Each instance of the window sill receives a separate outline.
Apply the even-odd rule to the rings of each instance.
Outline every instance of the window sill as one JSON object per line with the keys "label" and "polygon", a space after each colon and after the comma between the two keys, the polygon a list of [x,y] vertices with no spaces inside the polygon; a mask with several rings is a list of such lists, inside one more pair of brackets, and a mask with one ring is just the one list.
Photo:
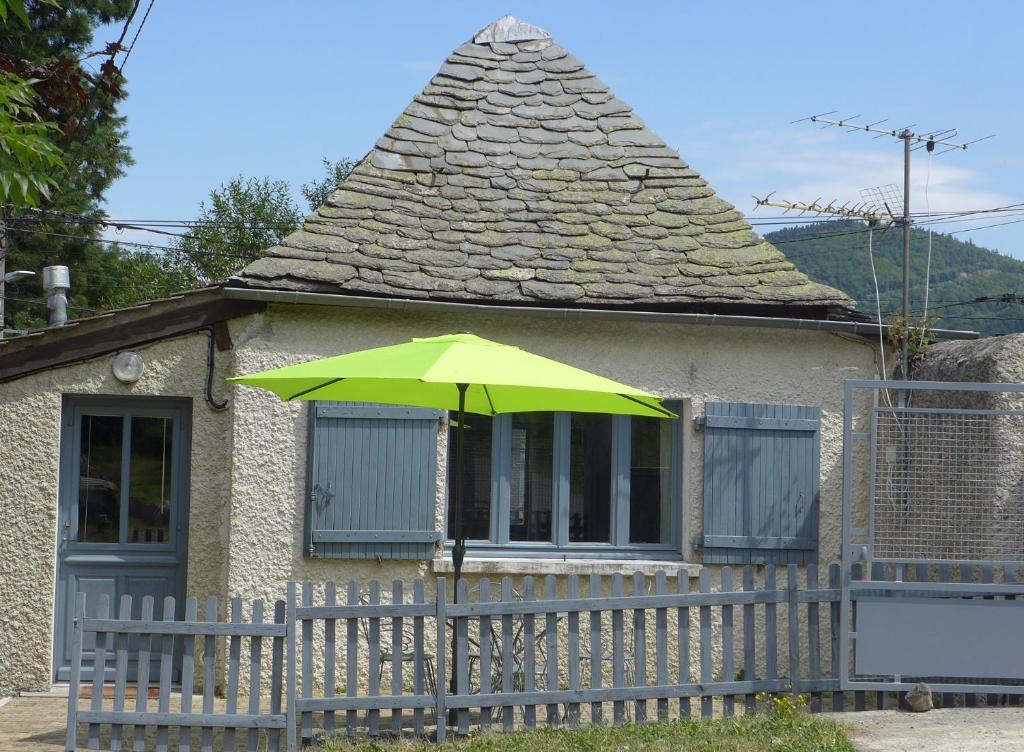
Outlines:
{"label": "window sill", "polygon": [[[652,576],[659,571],[664,571],[668,577],[684,575],[693,578],[698,576],[702,566],[697,564],[678,561],[590,559],[518,558],[490,557],[468,558],[464,560],[462,570],[464,574],[517,575],[587,575],[591,574],[606,575],[621,574],[629,576],[638,571],[647,576]],[[449,557],[441,559],[433,559],[431,563],[433,572],[440,574],[453,573],[453,565]]]}

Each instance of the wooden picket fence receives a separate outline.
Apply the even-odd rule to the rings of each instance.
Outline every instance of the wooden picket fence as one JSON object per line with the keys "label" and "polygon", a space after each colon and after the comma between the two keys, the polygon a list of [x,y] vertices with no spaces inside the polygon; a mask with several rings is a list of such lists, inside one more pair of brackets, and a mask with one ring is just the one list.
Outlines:
{"label": "wooden picket fence", "polygon": [[[759,693],[797,693],[809,696],[811,711],[888,707],[890,693],[839,692],[840,567],[833,565],[823,586],[815,566],[768,567],[723,568],[713,587],[711,569],[702,570],[694,592],[689,577],[644,576],[516,578],[458,583],[458,602],[450,602],[445,579],[437,579],[428,598],[426,582],[381,584],[289,583],[286,602],[276,602],[272,622],[265,622],[262,601],[252,601],[246,622],[239,599],[230,600],[230,620],[219,621],[216,598],[208,600],[205,620],[199,621],[195,599],[186,600],[183,619],[176,619],[173,599],[165,599],[162,619],[153,619],[153,599],[143,599],[141,617],[133,619],[131,599],[123,597],[115,619],[106,601],[100,603],[97,617],[87,617],[83,597],[77,603],[66,749],[74,750],[81,730],[90,749],[222,750],[295,749],[323,734],[406,733],[444,741],[449,731],[531,728],[627,722],[756,711]],[[128,710],[127,669],[130,663],[159,666],[155,709],[148,706],[149,674],[140,669],[134,708]],[[83,635],[96,635],[92,679],[82,684]],[[226,671],[225,698],[214,700],[218,661]],[[248,676],[246,710],[240,711],[241,674]],[[89,709],[78,709],[83,687],[91,685]],[[195,681],[201,663],[202,703],[195,702]],[[112,673],[112,703],[104,701]],[[180,686],[171,682],[180,665]]]}
{"label": "wooden picket fence", "polygon": [[[282,675],[285,659],[284,643],[289,631],[283,601],[275,603],[272,623],[264,623],[264,601],[252,601],[249,621],[243,622],[241,599],[230,599],[230,621],[220,622],[216,597],[207,599],[205,621],[198,620],[196,598],[186,599],[183,620],[177,620],[175,598],[164,598],[162,619],[154,619],[154,600],[150,595],[142,598],[140,618],[132,618],[132,596],[122,595],[115,618],[109,597],[101,595],[96,618],[86,618],[85,594],[77,595],[69,693],[66,749],[70,752],[77,748],[80,725],[85,727],[88,749],[105,748],[117,752],[123,749],[167,751],[171,743],[170,728],[177,728],[177,750],[235,750],[238,736],[244,735],[243,748],[256,752],[261,734],[266,734],[266,750],[279,751],[287,717],[282,712]],[[226,703],[215,702],[217,639],[226,641]],[[247,712],[238,710],[243,638],[247,638],[249,687]],[[96,636],[91,680],[82,681],[83,643],[86,633]],[[150,709],[150,666],[158,665],[156,709]],[[128,677],[130,664],[137,666],[134,707],[129,709]],[[111,707],[106,703],[110,644],[113,648],[113,677]],[[261,681],[268,663],[270,696],[266,707],[261,702]],[[89,710],[78,709],[83,689],[92,690]],[[202,703],[194,703],[195,678],[202,675]],[[172,686],[172,675],[180,665],[180,686]],[[264,660],[264,642],[270,641],[268,660]],[[177,709],[172,709],[172,692],[178,695]],[[203,646],[199,658],[196,653],[197,643]],[[109,726],[109,736],[101,733]]]}

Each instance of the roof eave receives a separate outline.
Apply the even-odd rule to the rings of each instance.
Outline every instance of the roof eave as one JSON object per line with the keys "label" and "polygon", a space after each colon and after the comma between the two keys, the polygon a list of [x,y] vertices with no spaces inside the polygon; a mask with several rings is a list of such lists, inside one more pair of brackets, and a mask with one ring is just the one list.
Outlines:
{"label": "roof eave", "polygon": [[[312,305],[409,311],[487,312],[502,315],[527,315],[556,318],[567,321],[578,320],[621,320],[699,325],[790,329],[808,331],[827,331],[876,339],[887,336],[888,326],[870,322],[701,313],[663,312],[622,309],[572,308],[470,303],[404,298],[363,296],[342,294],[233,287],[225,287],[224,294],[227,298],[277,304]],[[976,339],[980,337],[979,332],[951,330],[933,330],[937,339]]]}

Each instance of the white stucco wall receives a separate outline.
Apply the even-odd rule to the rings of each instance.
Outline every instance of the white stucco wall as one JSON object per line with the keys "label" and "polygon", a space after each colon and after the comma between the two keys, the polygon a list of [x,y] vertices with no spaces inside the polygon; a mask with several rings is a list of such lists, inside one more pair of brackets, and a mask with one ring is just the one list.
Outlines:
{"label": "white stucco wall", "polygon": [[[563,321],[527,314],[435,313],[276,305],[252,319],[236,333],[235,368],[244,373],[460,329],[527,349],[671,398],[689,398],[694,415],[702,414],[707,399],[821,405],[823,412],[821,459],[821,561],[835,561],[840,549],[843,378],[872,378],[876,376],[875,349],[870,343],[825,332],[610,321]],[[287,580],[378,579],[410,578],[430,574],[425,563],[321,560],[304,558],[302,535],[306,469],[306,403],[285,403],[264,390],[234,386],[231,545],[228,591],[243,598],[279,596]],[[685,428],[687,492],[685,503],[688,539],[701,530],[703,442],[701,433],[688,424]],[[444,497],[438,488],[439,519]]]}
{"label": "white stucco wall", "polygon": [[[223,594],[226,584],[230,434],[230,414],[211,411],[202,399],[206,372],[207,335],[194,334],[135,349],[143,355],[146,369],[141,380],[132,386],[123,385],[111,375],[111,355],[29,376],[0,385],[0,573],[0,694],[13,690],[44,690],[50,688],[52,663],[62,397],[66,394],[87,394],[176,397],[191,397],[193,423],[187,579],[188,595]],[[216,353],[215,397],[225,394],[223,380],[228,374],[230,353]]]}
{"label": "white stucco wall", "polygon": [[[452,331],[467,330],[621,380],[665,397],[688,399],[691,415],[701,415],[708,399],[819,405],[822,409],[820,547],[822,564],[838,560],[840,549],[843,379],[876,377],[875,349],[870,343],[825,332],[604,321],[560,321],[527,314],[426,313],[323,307],[271,306],[268,311],[234,328],[236,373],[248,373],[307,360]],[[280,599],[289,580],[314,582],[314,602],[321,602],[323,581],[382,581],[385,593],[393,579],[409,580],[426,577],[428,599],[433,598],[433,578],[450,570],[450,562],[370,561],[307,559],[303,554],[303,521],[306,487],[307,404],[285,403],[264,390],[234,386],[231,543],[227,591],[242,598]],[[628,576],[637,568],[652,572],[659,567],[638,562],[543,562],[518,560],[467,560],[467,578],[472,589],[480,576],[514,575],[517,589],[522,590],[522,575],[609,573],[616,568]],[[687,540],[700,533],[703,501],[703,436],[689,420],[685,426],[685,508]],[[779,612],[779,667],[787,666],[786,613]],[[720,612],[713,618],[715,672],[721,667]],[[316,687],[322,677],[319,649],[314,652]],[[444,472],[444,431],[440,432],[439,475]],[[822,618],[819,640],[827,646],[828,619]],[[439,484],[437,518],[440,525],[443,514],[443,489]],[[692,642],[691,666],[696,670],[698,645]],[[358,667],[362,683],[366,681],[365,657]],[[558,592],[565,593],[565,577],[558,577]],[[763,631],[763,614],[757,615],[758,630]],[[718,571],[711,578],[717,590]]]}
{"label": "white stucco wall", "polygon": [[[216,355],[215,397],[232,399],[229,412],[213,413],[203,401],[207,335],[187,335],[142,348],[147,371],[139,383],[128,388],[112,378],[109,356],[0,384],[0,591],[0,690],[47,688],[51,677],[61,400],[63,394],[184,396],[194,400],[187,595],[279,599],[288,581],[433,579],[446,563],[319,560],[304,558],[302,537],[306,475],[307,404],[285,403],[264,390],[225,385],[224,377],[449,331],[467,330],[627,382],[668,398],[687,398],[692,415],[701,415],[707,399],[821,405],[823,412],[821,464],[821,560],[834,562],[839,552],[841,492],[842,379],[875,377],[875,349],[867,342],[824,332],[611,321],[563,321],[522,313],[425,313],[311,306],[271,306],[266,313],[229,322],[236,349]],[[686,539],[701,533],[703,435],[685,423]],[[488,574],[565,573],[567,564],[520,563],[487,565]],[[442,522],[446,432],[440,430],[438,452],[437,521]]]}

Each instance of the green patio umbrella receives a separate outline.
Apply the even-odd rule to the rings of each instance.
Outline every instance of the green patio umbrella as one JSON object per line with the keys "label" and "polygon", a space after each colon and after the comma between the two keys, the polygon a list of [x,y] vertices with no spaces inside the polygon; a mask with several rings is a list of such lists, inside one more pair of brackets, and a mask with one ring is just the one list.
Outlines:
{"label": "green patio umbrella", "polygon": [[458,411],[455,474],[453,553],[455,582],[461,577],[465,548],[462,526],[462,475],[464,419],[465,412],[487,415],[518,412],[557,411],[632,415],[672,419],[678,416],[662,406],[658,398],[645,392],[571,366],[466,333],[413,339],[406,343],[365,350],[229,379],[233,383],[266,388],[286,400],[323,400],[377,402]]}

